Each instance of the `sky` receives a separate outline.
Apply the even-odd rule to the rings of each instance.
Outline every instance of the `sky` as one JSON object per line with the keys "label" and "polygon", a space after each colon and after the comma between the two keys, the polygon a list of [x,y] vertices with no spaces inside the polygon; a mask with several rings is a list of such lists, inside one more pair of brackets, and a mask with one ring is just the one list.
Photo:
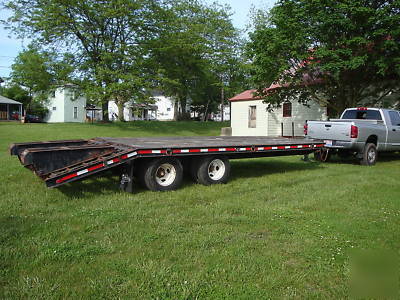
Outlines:
{"label": "sky", "polygon": [[[250,11],[252,7],[268,9],[272,7],[276,0],[205,0],[206,3],[210,3],[217,2],[221,4],[228,4],[231,8],[233,13],[232,17],[232,21],[235,27],[244,30],[249,23],[250,25]],[[11,34],[0,25],[0,77],[8,77],[11,70],[10,68],[14,59],[23,48],[27,46],[28,42],[19,40],[14,37],[9,37]],[[4,19],[8,17],[9,13],[3,9],[0,9],[0,19]]]}

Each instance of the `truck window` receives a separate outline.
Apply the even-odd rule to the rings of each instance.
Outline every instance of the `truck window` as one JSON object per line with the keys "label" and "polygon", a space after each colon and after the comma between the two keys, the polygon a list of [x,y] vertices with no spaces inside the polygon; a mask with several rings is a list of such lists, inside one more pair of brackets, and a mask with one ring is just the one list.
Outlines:
{"label": "truck window", "polygon": [[342,119],[357,119],[376,120],[382,120],[382,118],[379,110],[348,110],[343,114]]}
{"label": "truck window", "polygon": [[391,122],[392,125],[395,126],[400,126],[400,116],[398,112],[394,111],[390,111],[389,114]]}

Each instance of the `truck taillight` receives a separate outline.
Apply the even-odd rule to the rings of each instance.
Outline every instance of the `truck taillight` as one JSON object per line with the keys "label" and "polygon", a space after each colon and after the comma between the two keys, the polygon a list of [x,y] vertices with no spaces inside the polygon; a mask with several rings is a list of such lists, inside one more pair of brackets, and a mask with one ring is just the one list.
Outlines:
{"label": "truck taillight", "polygon": [[358,136],[358,127],[354,125],[351,125],[351,129],[350,136],[352,138],[357,138]]}
{"label": "truck taillight", "polygon": [[304,125],[304,135],[307,135],[308,133],[308,125],[306,122]]}

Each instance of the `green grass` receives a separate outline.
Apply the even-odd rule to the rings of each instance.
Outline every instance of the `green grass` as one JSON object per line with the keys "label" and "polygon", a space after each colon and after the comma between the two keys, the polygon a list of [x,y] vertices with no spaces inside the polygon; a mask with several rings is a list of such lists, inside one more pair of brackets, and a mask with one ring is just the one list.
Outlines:
{"label": "green grass", "polygon": [[231,179],[228,184],[208,187],[194,184],[187,180],[179,191],[160,193],[139,189],[134,195],[118,191],[118,177],[95,177],[55,189],[47,189],[41,180],[20,165],[17,158],[9,156],[7,149],[11,142],[115,136],[218,135],[221,124],[213,123],[136,122],[123,124],[24,124],[0,123],[0,298],[131,298],[150,299],[238,298],[242,299],[291,298],[347,298],[350,272],[350,255],[356,249],[386,249],[398,254],[400,242],[400,155],[384,156],[375,167],[362,167],[350,161],[321,164],[314,162],[302,162],[299,156],[232,161]]}

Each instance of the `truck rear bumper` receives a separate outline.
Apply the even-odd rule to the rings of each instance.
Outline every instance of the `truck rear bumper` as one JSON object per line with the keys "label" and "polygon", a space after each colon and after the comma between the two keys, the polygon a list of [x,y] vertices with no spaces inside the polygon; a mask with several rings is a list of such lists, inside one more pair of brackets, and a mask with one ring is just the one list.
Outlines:
{"label": "truck rear bumper", "polygon": [[343,141],[333,140],[331,144],[330,145],[329,141],[325,141],[326,144],[325,145],[326,148],[339,149],[344,149],[358,151],[362,150],[364,146],[364,143],[349,141]]}

